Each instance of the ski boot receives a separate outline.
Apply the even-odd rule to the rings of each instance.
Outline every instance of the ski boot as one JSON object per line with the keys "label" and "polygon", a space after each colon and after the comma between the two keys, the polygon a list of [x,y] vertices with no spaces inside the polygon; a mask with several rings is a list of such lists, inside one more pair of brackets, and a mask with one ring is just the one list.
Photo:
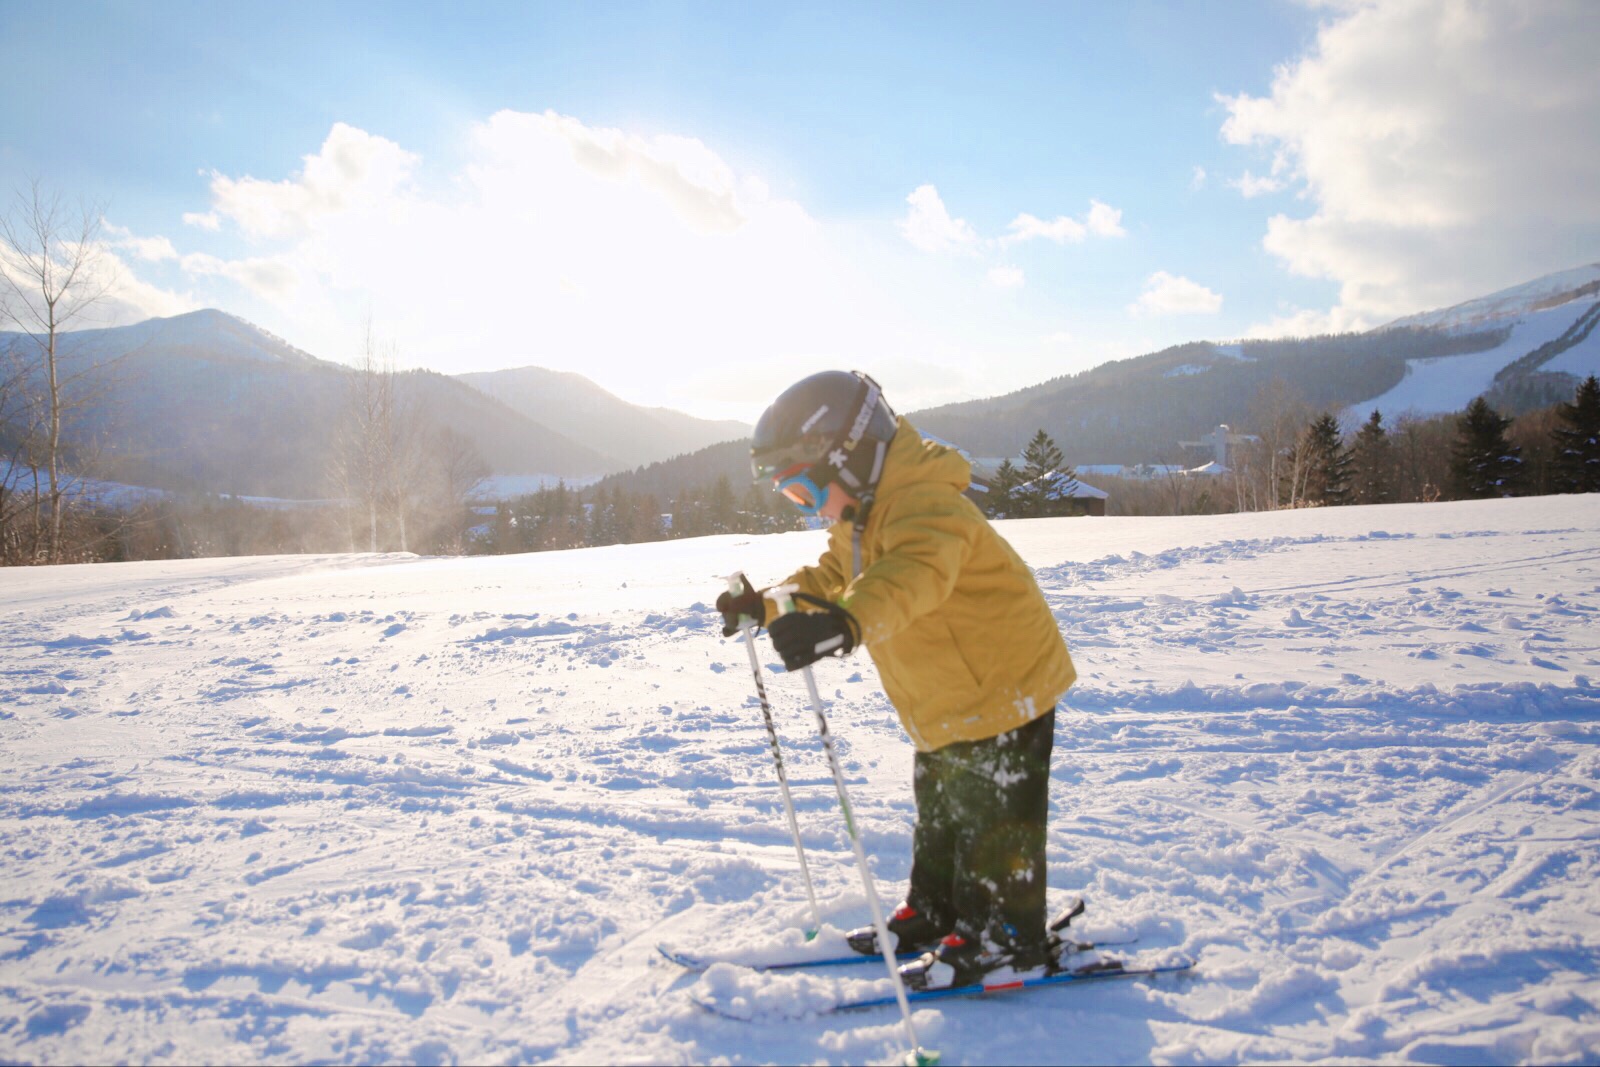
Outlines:
{"label": "ski boot", "polygon": [[918,991],[940,990],[995,983],[985,981],[991,978],[999,979],[999,985],[1045,973],[1048,956],[1046,945],[1017,945],[1000,947],[978,940],[969,940],[958,934],[949,934],[936,947],[898,969],[907,989]]}
{"label": "ski boot", "polygon": [[[921,952],[937,944],[950,927],[937,925],[909,904],[902,903],[885,923],[894,942],[895,953],[902,954]],[[846,938],[851,948],[862,955],[876,956],[881,954],[875,926],[870,925],[847,932]]]}

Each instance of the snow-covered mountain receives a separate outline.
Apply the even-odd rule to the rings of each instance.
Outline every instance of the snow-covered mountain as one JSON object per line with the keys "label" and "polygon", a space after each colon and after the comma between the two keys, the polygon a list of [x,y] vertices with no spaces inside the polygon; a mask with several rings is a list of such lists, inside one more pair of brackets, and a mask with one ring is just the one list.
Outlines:
{"label": "snow-covered mountain", "polygon": [[[1464,355],[1407,360],[1404,379],[1382,394],[1351,405],[1350,414],[1363,418],[1374,409],[1391,416],[1407,412],[1434,414],[1461,410],[1477,396],[1493,393],[1498,388],[1508,391],[1543,374],[1579,379],[1600,373],[1600,267],[1599,263],[1542,277],[1531,282],[1447,308],[1403,318],[1381,328],[1380,332],[1418,328],[1458,335],[1492,331],[1504,333],[1492,347]],[[1564,386],[1558,379],[1550,384],[1557,391]]]}
{"label": "snow-covered mountain", "polygon": [[[1388,417],[1458,411],[1479,394],[1512,413],[1570,397],[1580,379],[1600,372],[1600,265],[1591,263],[1448,308],[1407,317],[1367,333],[1275,341],[1195,342],[1044,382],[1006,395],[912,413],[919,426],[980,456],[1015,455],[1036,429],[1047,429],[1074,464],[1168,463],[1188,459],[1177,442],[1199,439],[1220,424],[1246,425],[1252,400],[1263,386],[1280,378],[1318,409],[1344,412],[1351,422],[1376,409]],[[118,479],[267,496],[321,495],[320,477],[345,367],[320,360],[230,314],[202,311],[132,326],[67,334],[62,348],[71,360],[117,361],[117,405],[94,408],[92,422],[78,428],[125,458]],[[632,488],[667,494],[718,476],[744,477],[744,427],[626,403],[581,376],[529,367],[450,379],[426,371],[409,377],[446,424],[479,442],[496,475],[589,479],[660,459]],[[19,334],[0,334],[0,345],[19,342]]]}
{"label": "snow-covered mountain", "polygon": [[981,455],[1015,455],[1034,430],[1046,428],[1075,463],[1168,462],[1178,454],[1177,441],[1195,439],[1222,424],[1241,426],[1249,423],[1251,402],[1263,385],[1280,379],[1316,408],[1363,416],[1375,408],[1391,419],[1408,412],[1426,415],[1459,411],[1476,396],[1487,394],[1496,406],[1513,413],[1570,397],[1579,380],[1600,370],[1600,263],[1550,275],[1449,308],[1412,316],[1360,334],[1220,344],[1196,342],[1100,366],[1005,395],[913,413],[918,424]]}
{"label": "snow-covered mountain", "polygon": [[1404,317],[1387,324],[1380,329],[1411,326],[1439,329],[1463,329],[1513,318],[1519,319],[1577,301],[1600,299],[1600,262],[1543,276],[1532,281],[1449,307]]}

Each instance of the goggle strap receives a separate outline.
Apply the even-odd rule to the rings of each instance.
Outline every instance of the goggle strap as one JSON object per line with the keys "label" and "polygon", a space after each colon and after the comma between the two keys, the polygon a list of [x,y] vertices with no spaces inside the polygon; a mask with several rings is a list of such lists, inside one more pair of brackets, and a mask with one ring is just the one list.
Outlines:
{"label": "goggle strap", "polygon": [[873,466],[868,481],[868,485],[876,485],[880,477],[887,450],[887,442],[880,440],[877,443]]}

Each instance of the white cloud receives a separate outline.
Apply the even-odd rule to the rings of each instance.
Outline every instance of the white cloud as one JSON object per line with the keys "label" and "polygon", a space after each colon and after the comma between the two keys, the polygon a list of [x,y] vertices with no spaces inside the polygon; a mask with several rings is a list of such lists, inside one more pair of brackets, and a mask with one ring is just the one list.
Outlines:
{"label": "white cloud", "polygon": [[1190,184],[1190,189],[1197,190],[1203,188],[1207,179],[1207,171],[1203,166],[1197,165],[1193,168]]}
{"label": "white cloud", "polygon": [[1122,211],[1096,200],[1091,200],[1091,206],[1086,222],[1088,230],[1096,236],[1107,237],[1125,236],[1126,232],[1121,225]]}
{"label": "white cloud", "polygon": [[1145,288],[1138,300],[1128,306],[1129,313],[1153,315],[1215,313],[1221,309],[1223,296],[1187,278],[1173,275],[1165,271],[1156,271],[1147,279]]}
{"label": "white cloud", "polygon": [[172,291],[142,280],[114,254],[108,254],[100,265],[108,282],[104,297],[91,311],[88,317],[98,326],[111,326],[135,323],[156,317],[169,317],[197,309],[200,305],[191,294]]}
{"label": "white cloud", "polygon": [[[501,112],[465,130],[460,163],[423,174],[421,161],[407,149],[347,126],[335,126],[325,143],[282,181],[214,174],[209,208],[220,216],[227,253],[192,252],[178,261],[192,283],[219,303],[329,359],[348,358],[360,345],[359,323],[369,311],[410,362],[449,373],[532,364],[584,374],[629,399],[712,415],[753,418],[751,399],[731,407],[727,391],[769,386],[743,370],[760,363],[780,378],[838,366],[884,367],[898,357],[956,359],[971,337],[1021,332],[1022,322],[994,321],[993,301],[971,284],[970,270],[848,225],[825,226],[693,138],[644,136],[593,127],[560,115]],[[919,380],[899,389],[897,403],[908,408],[930,391]]]}
{"label": "white cloud", "polygon": [[1079,243],[1087,237],[1088,230],[1084,223],[1066,216],[1060,216],[1048,222],[1026,213],[1018,215],[1008,226],[1009,234],[1001,239],[1002,243],[1017,243],[1039,238],[1051,240],[1057,243]]}
{"label": "white cloud", "polygon": [[[213,171],[211,186],[215,214],[233,221],[252,237],[291,237],[309,230],[320,218],[377,207],[392,199],[409,178],[418,158],[389,140],[337,122],[317,153],[304,157],[304,165],[298,177],[281,181],[265,181],[250,177],[234,179]],[[205,215],[185,215],[203,226]]]}
{"label": "white cloud", "polygon": [[934,184],[925,184],[914,190],[905,200],[911,206],[907,217],[900,223],[901,231],[911,244],[925,252],[944,252],[972,245],[977,241],[977,234],[968,222],[950,216]]}
{"label": "white cloud", "polygon": [[[697,139],[675,136],[640,137],[619,130],[588,127],[578,120],[549,111],[536,115],[505,110],[494,115],[480,130],[478,140],[491,162],[529,173],[534,180],[550,172],[552,160],[528,149],[538,145],[551,152],[565,151],[577,165],[590,174],[613,183],[634,183],[658,195],[683,221],[704,232],[733,232],[747,221],[739,202],[738,183],[730,166]],[[758,182],[748,182],[744,193],[764,201],[766,189]]]}
{"label": "white cloud", "polygon": [[1372,325],[1364,317],[1345,308],[1337,306],[1327,310],[1294,308],[1249,327],[1242,336],[1248,339],[1272,339],[1290,337],[1307,337],[1364,330]]}
{"label": "white cloud", "polygon": [[[55,309],[57,315],[75,306],[63,328],[73,330],[130,324],[154,317],[166,317],[194,309],[197,305],[189,295],[176,293],[141,280],[118,253],[126,249],[147,262],[166,258],[171,245],[162,238],[136,238],[125,228],[102,221],[99,235],[80,266],[67,299]],[[37,266],[36,252],[26,255],[0,239],[0,274],[10,284],[0,285],[0,294],[10,294],[10,307],[0,300],[0,329],[19,328],[30,331],[41,329],[49,313],[37,295],[31,260]],[[57,282],[62,278],[64,265],[58,255],[55,261]]]}
{"label": "white cloud", "polygon": [[220,230],[220,216],[215,212],[185,212],[182,216],[183,224],[214,232]]}
{"label": "white cloud", "polygon": [[1339,320],[1369,326],[1406,313],[1450,304],[1549,272],[1600,258],[1600,139],[1591,135],[1600,106],[1600,70],[1592,51],[1600,35],[1600,5],[1588,0],[1550,0],[1536,5],[1398,0],[1337,7],[1306,54],[1280,68],[1268,96],[1221,98],[1230,112],[1221,132],[1230,143],[1268,149],[1276,157],[1273,177],[1300,183],[1313,211],[1302,218],[1281,213],[1270,220],[1263,244],[1295,273],[1339,282]]}
{"label": "white cloud", "polygon": [[999,288],[1019,288],[1025,284],[1025,276],[1022,269],[1004,266],[998,266],[990,269],[987,276],[990,285]]}
{"label": "white cloud", "polygon": [[1243,197],[1249,199],[1260,195],[1273,193],[1282,190],[1284,183],[1280,180],[1269,176],[1263,177],[1257,177],[1247,169],[1239,178],[1230,180],[1228,184],[1239,191]]}
{"label": "white cloud", "polygon": [[259,296],[272,301],[288,300],[295,296],[300,284],[299,273],[291,262],[282,258],[261,257],[227,260],[206,253],[191,253],[180,258],[180,266],[187,274],[197,277],[223,277],[238,283]]}
{"label": "white cloud", "polygon": [[1019,214],[1008,226],[1008,234],[999,239],[1002,246],[1037,239],[1047,239],[1059,244],[1083,242],[1088,236],[1110,237],[1123,236],[1126,232],[1121,225],[1121,211],[1097,200],[1091,200],[1089,210],[1081,220],[1062,215],[1048,221],[1027,213]]}
{"label": "white cloud", "polygon": [[178,258],[178,253],[168,238],[162,236],[152,237],[137,237],[129,229],[106,222],[102,227],[111,247],[130,251],[136,258],[150,262],[158,262]]}
{"label": "white cloud", "polygon": [[[1033,283],[965,220],[951,216],[931,184],[912,194],[902,232],[845,221],[822,221],[701,140],[595,127],[569,116],[502,111],[470,125],[451,141],[460,157],[422,160],[409,147],[339,124],[307,154],[259,177],[209,172],[208,201],[189,205],[188,226],[218,225],[198,249],[173,236],[179,258],[166,264],[203,303],[233,311],[328,359],[350,359],[361,346],[361,324],[369,313],[408,363],[451,373],[531,364],[581,373],[625,398],[715,417],[753,418],[784,384],[818,369],[857,366],[874,371],[901,409],[1014,389],[1063,372],[1061,347],[1044,339],[1057,326],[1022,301],[996,299],[997,290]],[[1112,308],[1085,317],[1071,350],[1072,363],[1133,353],[1105,349],[1122,318]],[[1091,200],[1076,221],[1089,239],[1122,230],[1117,210]],[[926,255],[905,236],[962,255]]]}

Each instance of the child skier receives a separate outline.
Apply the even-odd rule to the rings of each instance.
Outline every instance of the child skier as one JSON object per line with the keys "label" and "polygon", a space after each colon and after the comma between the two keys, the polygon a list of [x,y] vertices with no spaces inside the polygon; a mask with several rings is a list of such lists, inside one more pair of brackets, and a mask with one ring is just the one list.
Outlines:
{"label": "child skier", "polygon": [[[967,985],[996,970],[1027,971],[1047,965],[1045,832],[1055,704],[1076,678],[1070,655],[1030,570],[965,495],[971,467],[956,451],[923,438],[905,418],[896,418],[873,379],[858,372],[826,372],[807,377],[783,392],[759,419],[751,447],[756,479],[768,479],[804,513],[832,520],[828,548],[817,563],[789,576],[803,610],[781,617],[756,591],[717,599],[730,637],[742,616],[765,620],[775,648],[790,671],[864,645],[877,665],[885,689],[916,749],[913,787],[917,809],[909,892],[887,925],[896,951],[922,953],[900,969],[908,985],[922,990]],[[852,947],[867,955],[880,951],[870,927],[849,934]]]}

